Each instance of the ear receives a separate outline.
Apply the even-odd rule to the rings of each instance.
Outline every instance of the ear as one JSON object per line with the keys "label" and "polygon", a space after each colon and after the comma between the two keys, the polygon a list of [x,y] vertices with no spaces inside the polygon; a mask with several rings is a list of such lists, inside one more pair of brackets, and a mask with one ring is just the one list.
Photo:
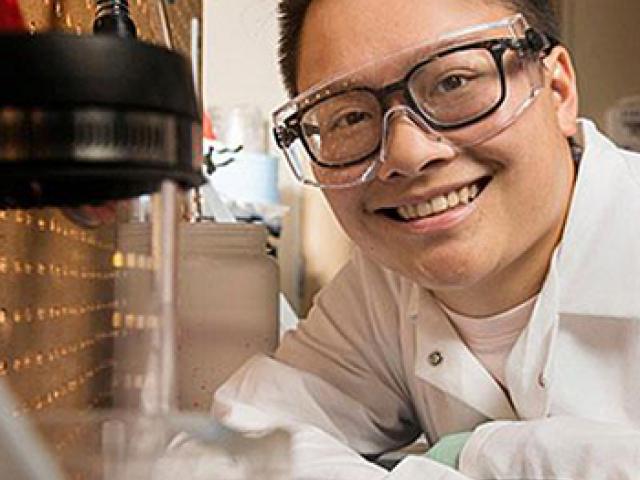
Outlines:
{"label": "ear", "polygon": [[577,131],[578,98],[575,72],[570,55],[566,48],[562,46],[556,46],[544,60],[547,80],[551,89],[553,102],[556,113],[558,124],[563,134],[568,137],[575,135]]}

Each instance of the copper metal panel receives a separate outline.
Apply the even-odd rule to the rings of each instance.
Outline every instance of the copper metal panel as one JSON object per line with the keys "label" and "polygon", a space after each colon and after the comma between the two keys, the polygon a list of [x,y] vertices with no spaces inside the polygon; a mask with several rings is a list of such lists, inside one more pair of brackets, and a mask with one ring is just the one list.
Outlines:
{"label": "copper metal panel", "polygon": [[34,32],[47,31],[52,29],[54,20],[53,13],[53,6],[51,0],[19,0],[22,14],[25,21],[30,31]]}
{"label": "copper metal panel", "polygon": [[[69,220],[59,209],[0,211],[0,367],[0,375],[8,381],[20,404],[14,415],[28,415],[40,419],[59,411],[82,413],[97,409],[137,407],[144,383],[146,343],[150,332],[157,332],[158,320],[151,310],[151,287],[154,265],[150,256],[139,251],[123,251],[116,248],[118,223],[96,228],[85,228]],[[38,426],[57,454],[63,457],[77,451],[100,451],[100,435],[76,415],[74,424],[38,422]],[[126,347],[137,355],[118,355]]]}
{"label": "copper metal panel", "polygon": [[[112,342],[113,336],[112,315],[120,306],[114,296],[115,270],[112,265],[115,232],[113,227],[88,230],[75,225],[56,210],[0,211],[0,360],[0,375],[6,377],[21,402],[16,415],[24,415],[55,408],[80,410],[110,404],[111,379],[113,367]],[[64,442],[60,436],[56,441]]]}
{"label": "copper metal panel", "polygon": [[[95,8],[95,0],[19,0],[23,16],[29,29],[34,32],[53,30],[64,31],[70,33],[89,34],[93,23]],[[191,18],[201,19],[202,5],[202,0],[180,0],[167,5],[169,20],[174,48],[187,56],[190,52],[191,38]],[[130,12],[138,30],[138,35],[141,40],[158,44],[165,45],[160,21],[159,0],[130,0]]]}

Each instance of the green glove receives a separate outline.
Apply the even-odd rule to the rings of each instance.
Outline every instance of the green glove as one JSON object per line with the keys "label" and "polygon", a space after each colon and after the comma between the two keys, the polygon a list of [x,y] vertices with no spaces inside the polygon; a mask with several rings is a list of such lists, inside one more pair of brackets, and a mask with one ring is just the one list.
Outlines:
{"label": "green glove", "polygon": [[457,469],[460,455],[464,446],[471,435],[471,432],[462,432],[442,437],[438,442],[427,451],[426,456],[430,459],[451,467]]}

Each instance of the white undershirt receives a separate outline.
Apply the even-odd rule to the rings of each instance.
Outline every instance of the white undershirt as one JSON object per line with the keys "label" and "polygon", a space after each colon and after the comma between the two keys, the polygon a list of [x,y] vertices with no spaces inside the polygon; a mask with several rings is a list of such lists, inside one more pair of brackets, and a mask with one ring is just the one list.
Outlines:
{"label": "white undershirt", "polygon": [[451,310],[440,302],[440,305],[465,344],[500,385],[505,388],[506,384],[505,377],[505,366],[507,358],[519,336],[529,321],[537,296],[537,295],[505,312],[493,316],[481,318],[465,316]]}

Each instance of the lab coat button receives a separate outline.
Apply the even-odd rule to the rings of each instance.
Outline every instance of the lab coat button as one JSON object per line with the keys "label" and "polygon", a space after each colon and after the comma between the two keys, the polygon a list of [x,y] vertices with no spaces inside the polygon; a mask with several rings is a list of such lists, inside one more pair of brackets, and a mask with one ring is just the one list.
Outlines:
{"label": "lab coat button", "polygon": [[538,377],[538,383],[541,388],[545,389],[547,387],[548,381],[547,383],[547,379],[544,375],[544,373],[540,373]]}
{"label": "lab coat button", "polygon": [[444,358],[442,354],[438,351],[434,351],[429,355],[428,360],[430,364],[430,365],[434,367],[439,365],[443,362]]}

